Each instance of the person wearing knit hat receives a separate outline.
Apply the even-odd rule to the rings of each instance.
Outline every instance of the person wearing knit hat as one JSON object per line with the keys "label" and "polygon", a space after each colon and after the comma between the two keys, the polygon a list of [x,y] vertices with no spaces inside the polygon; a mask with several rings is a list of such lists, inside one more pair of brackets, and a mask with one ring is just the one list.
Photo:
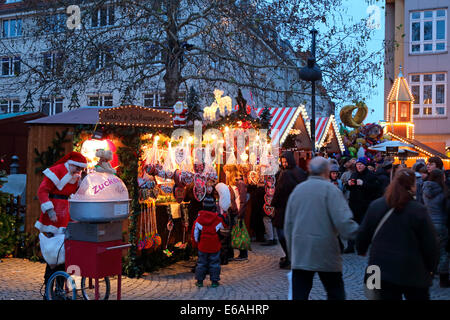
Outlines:
{"label": "person wearing knit hat", "polygon": [[[77,191],[81,177],[80,173],[87,167],[87,160],[81,153],[72,151],[59,160],[52,166],[43,171],[44,177],[37,191],[41,211],[39,219],[34,225],[40,232],[39,236],[40,240],[41,250],[45,250],[44,246],[47,238],[51,238],[55,235],[65,233],[66,228],[70,220],[69,206],[68,197]],[[61,264],[56,261],[56,265],[51,265],[47,264],[44,277],[45,285],[52,274],[57,271],[64,271],[64,260]]]}
{"label": "person wearing knit hat", "polygon": [[215,198],[213,194],[215,190],[213,189],[211,192],[206,194],[203,200],[203,210],[199,211],[198,216],[193,225],[192,238],[193,243],[198,249],[198,258],[195,270],[195,277],[197,281],[195,285],[198,287],[203,287],[203,281],[205,278],[208,271],[212,282],[212,287],[216,287],[219,286],[220,274],[221,269],[220,265],[221,259],[221,249],[222,245],[220,233],[220,230],[224,228],[224,222],[222,216],[218,214],[218,212]]}
{"label": "person wearing knit hat", "polygon": [[337,186],[342,192],[343,190],[343,186],[342,182],[339,177],[339,166],[336,160],[332,159],[334,160],[330,161],[330,172],[329,174],[330,182]]}
{"label": "person wearing knit hat", "polygon": [[208,211],[217,212],[216,200],[212,194],[206,194],[202,202],[203,208],[203,209]]}
{"label": "person wearing knit hat", "polygon": [[359,157],[356,162],[357,163],[361,163],[365,165],[366,167],[368,164],[368,162],[366,157]]}
{"label": "person wearing knit hat", "polygon": [[[347,183],[346,188],[350,191],[349,198],[349,205],[353,213],[354,219],[360,225],[362,221],[370,203],[382,195],[381,185],[376,175],[367,168],[367,158],[361,157],[356,160],[356,170],[351,176]],[[355,251],[354,246],[354,241],[349,240],[347,248],[344,251],[344,253],[352,253]]]}
{"label": "person wearing knit hat", "polygon": [[222,265],[227,265],[229,258],[233,253],[233,249],[228,245],[231,240],[231,231],[230,226],[231,222],[230,219],[230,215],[228,211],[231,206],[231,195],[230,190],[226,184],[222,183],[218,183],[215,187],[219,198],[218,205],[218,215],[222,218],[223,222],[223,228],[219,230],[220,232],[221,247],[220,258]]}

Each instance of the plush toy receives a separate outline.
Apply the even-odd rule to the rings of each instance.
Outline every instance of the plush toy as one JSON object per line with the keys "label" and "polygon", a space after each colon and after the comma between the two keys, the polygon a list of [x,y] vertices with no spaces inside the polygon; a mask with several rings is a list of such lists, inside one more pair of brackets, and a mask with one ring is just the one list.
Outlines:
{"label": "plush toy", "polygon": [[100,158],[95,167],[96,172],[104,172],[112,174],[116,174],[116,170],[112,167],[109,161],[111,161],[113,157],[112,151],[110,150],[98,149],[96,152],[96,157]]}

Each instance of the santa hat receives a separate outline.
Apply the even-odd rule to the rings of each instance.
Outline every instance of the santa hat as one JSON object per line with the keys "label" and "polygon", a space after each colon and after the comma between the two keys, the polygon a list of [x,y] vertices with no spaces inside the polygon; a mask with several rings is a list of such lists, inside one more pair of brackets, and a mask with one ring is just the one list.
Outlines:
{"label": "santa hat", "polygon": [[78,152],[72,151],[56,162],[54,165],[67,163],[70,164],[80,167],[85,168],[87,167],[87,160],[82,154]]}
{"label": "santa hat", "polygon": [[231,195],[229,189],[227,185],[223,183],[218,183],[215,187],[215,188],[219,195],[219,205],[221,209],[225,212],[228,210],[231,205]]}

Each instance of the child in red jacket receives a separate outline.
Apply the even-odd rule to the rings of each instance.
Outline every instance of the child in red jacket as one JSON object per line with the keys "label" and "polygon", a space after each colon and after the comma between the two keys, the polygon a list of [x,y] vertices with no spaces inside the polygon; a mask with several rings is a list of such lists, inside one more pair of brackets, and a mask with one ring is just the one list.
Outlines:
{"label": "child in red jacket", "polygon": [[[209,271],[210,279],[212,283],[211,287],[215,287],[219,286],[220,274],[221,269],[220,264],[220,254],[221,244],[219,236],[219,229],[224,228],[223,221],[213,209],[216,206],[211,206],[211,211],[203,210],[199,211],[198,217],[195,221],[193,227],[193,240],[198,248],[198,257],[197,266],[195,272],[196,281],[196,286],[201,287],[203,286],[203,280],[205,279],[207,271]],[[205,209],[210,207],[204,206]]]}

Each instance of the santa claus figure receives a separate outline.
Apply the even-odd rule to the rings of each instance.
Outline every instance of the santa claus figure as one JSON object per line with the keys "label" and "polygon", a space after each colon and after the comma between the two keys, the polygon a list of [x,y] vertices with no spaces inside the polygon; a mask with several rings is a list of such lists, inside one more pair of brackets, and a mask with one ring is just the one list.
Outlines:
{"label": "santa claus figure", "polygon": [[174,126],[185,126],[186,124],[186,117],[188,109],[187,105],[185,104],[181,101],[177,101],[173,107],[173,114],[174,112],[173,122]]}
{"label": "santa claus figure", "polygon": [[[38,189],[38,197],[41,204],[41,212],[40,217],[34,226],[41,232],[40,236],[41,250],[45,258],[44,251],[49,249],[44,247],[49,242],[42,242],[46,239],[52,238],[56,239],[55,235],[63,234],[70,220],[68,197],[72,194],[76,192],[78,188],[82,170],[87,167],[87,160],[81,153],[75,152],[71,152],[58,161],[51,167],[43,171],[44,178]],[[50,265],[46,258],[47,264],[44,277],[45,291],[44,300],[48,299],[47,294],[47,283],[52,274],[58,271],[64,271],[64,262],[57,259],[55,264]],[[64,252],[63,244],[59,249]],[[60,256],[60,252],[58,252],[58,257]]]}
{"label": "santa claus figure", "polygon": [[68,197],[75,192],[78,188],[82,170],[87,167],[87,160],[81,153],[75,152],[71,152],[58,161],[51,167],[43,171],[44,178],[38,189],[38,197],[41,204],[41,215],[35,226],[41,233],[51,233],[55,234],[64,232],[70,220]]}

